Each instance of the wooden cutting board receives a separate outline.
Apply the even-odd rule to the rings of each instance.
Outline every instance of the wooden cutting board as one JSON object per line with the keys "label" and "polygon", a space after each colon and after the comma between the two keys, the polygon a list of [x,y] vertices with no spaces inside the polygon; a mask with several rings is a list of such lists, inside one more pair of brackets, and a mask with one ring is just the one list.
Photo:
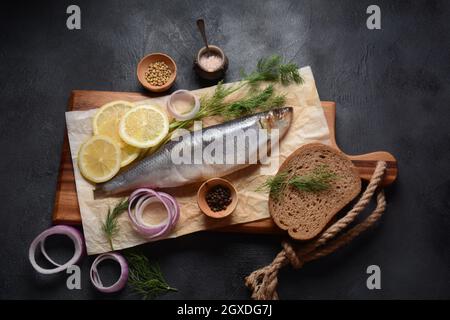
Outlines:
{"label": "wooden cutting board", "polygon": [[[73,168],[68,141],[67,134],[65,134],[55,201],[54,205],[53,220],[54,224],[70,224],[72,225],[81,224],[81,219],[76,192]],[[99,107],[104,104],[114,100],[137,101],[152,97],[142,93],[120,92],[74,90],[71,95],[68,106],[68,110],[74,111],[79,110],[87,110]],[[388,166],[383,183],[385,186],[390,184],[397,178],[397,160],[389,153],[381,151],[360,155],[350,155],[349,157],[353,162],[357,168],[362,179],[369,180],[375,168],[376,163],[379,159],[386,161]],[[255,233],[277,233],[282,231],[275,226],[271,219],[266,219],[258,221],[237,225],[235,225],[220,229],[220,231],[225,231]],[[329,128],[330,134],[331,145],[338,148],[335,139],[335,124],[336,106],[334,102],[324,101],[322,105]]]}

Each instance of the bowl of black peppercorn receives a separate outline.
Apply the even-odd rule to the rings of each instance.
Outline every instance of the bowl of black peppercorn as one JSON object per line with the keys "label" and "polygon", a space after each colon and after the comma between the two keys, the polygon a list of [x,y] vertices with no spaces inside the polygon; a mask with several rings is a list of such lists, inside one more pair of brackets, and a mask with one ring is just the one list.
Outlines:
{"label": "bowl of black peppercorn", "polygon": [[228,180],[221,178],[212,178],[203,183],[199,189],[197,195],[197,200],[200,210],[206,215],[213,218],[223,218],[231,214],[236,207],[238,198],[236,189]]}

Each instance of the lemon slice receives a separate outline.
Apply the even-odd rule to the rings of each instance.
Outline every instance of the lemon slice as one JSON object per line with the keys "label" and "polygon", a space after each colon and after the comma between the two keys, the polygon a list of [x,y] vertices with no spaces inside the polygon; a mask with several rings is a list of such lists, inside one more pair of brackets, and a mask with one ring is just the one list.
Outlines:
{"label": "lemon slice", "polygon": [[127,112],[121,119],[119,127],[119,135],[127,144],[140,148],[148,148],[156,145],[168,134],[169,128],[169,121],[167,115],[157,107],[150,105],[141,105],[135,107]]}
{"label": "lemon slice", "polygon": [[108,181],[119,171],[121,162],[121,151],[119,145],[112,139],[106,136],[100,135],[92,137],[81,146],[78,155],[78,164],[81,174],[87,179],[93,182],[98,183]]}
{"label": "lemon slice", "polygon": [[121,162],[120,166],[123,167],[129,164],[135,160],[140,154],[141,149],[132,146],[123,142],[122,145],[119,145],[121,150]]}
{"label": "lemon slice", "polygon": [[109,137],[118,143],[121,150],[121,167],[126,166],[138,157],[140,152],[138,148],[128,145],[120,138],[119,131],[119,124],[121,119],[125,113],[134,107],[134,104],[126,101],[113,101],[103,106],[98,110],[93,119],[93,127],[94,135],[103,135]]}

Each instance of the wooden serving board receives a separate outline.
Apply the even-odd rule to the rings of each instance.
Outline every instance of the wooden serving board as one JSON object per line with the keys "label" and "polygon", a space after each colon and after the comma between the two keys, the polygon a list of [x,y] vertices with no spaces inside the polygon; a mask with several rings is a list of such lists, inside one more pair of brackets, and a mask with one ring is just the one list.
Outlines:
{"label": "wooden serving board", "polygon": [[[53,214],[53,222],[56,224],[81,224],[81,220],[76,191],[74,174],[67,135],[66,133],[64,140],[58,181]],[[104,104],[114,100],[137,101],[152,97],[141,93],[74,90],[71,95],[68,106],[68,110],[74,111],[79,110],[87,110],[99,107]],[[348,155],[357,168],[362,179],[369,181],[378,160],[382,160],[386,161],[388,166],[383,183],[385,186],[390,184],[397,178],[397,162],[392,154],[382,151],[359,155]],[[220,231],[225,231],[255,233],[277,233],[282,231],[275,226],[271,219],[266,219],[253,222],[221,228]],[[323,100],[322,105],[329,128],[330,134],[331,145],[338,149],[335,138],[335,125],[336,103]]]}

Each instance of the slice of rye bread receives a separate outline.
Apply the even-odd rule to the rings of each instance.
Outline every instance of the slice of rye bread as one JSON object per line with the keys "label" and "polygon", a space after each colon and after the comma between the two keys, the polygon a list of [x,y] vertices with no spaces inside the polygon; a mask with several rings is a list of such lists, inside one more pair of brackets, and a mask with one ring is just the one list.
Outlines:
{"label": "slice of rye bread", "polygon": [[330,188],[317,192],[301,191],[292,186],[287,186],[277,199],[269,198],[269,210],[272,217],[277,226],[284,230],[288,230],[289,235],[293,238],[299,240],[310,240],[320,233],[337,213],[360,193],[361,187],[361,180],[355,167],[349,158],[339,151],[328,146],[318,143],[311,143],[303,146],[292,153],[284,162],[277,173],[288,172],[288,177],[309,175],[315,168],[324,165],[337,176],[330,184]]}

